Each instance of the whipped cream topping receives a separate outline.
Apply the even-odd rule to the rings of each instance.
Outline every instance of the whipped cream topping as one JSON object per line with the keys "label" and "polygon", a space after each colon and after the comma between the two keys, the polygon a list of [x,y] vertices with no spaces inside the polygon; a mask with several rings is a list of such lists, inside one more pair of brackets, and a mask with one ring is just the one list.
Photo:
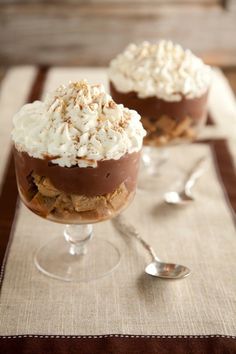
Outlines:
{"label": "whipped cream topping", "polygon": [[184,97],[190,99],[199,97],[205,93],[209,87],[211,79],[211,70],[209,66],[205,65],[201,59],[197,57],[189,50],[184,50],[181,46],[170,41],[162,40],[154,45],[146,41],[139,45],[131,44],[124,51],[111,61],[109,71],[109,78],[115,86],[118,91],[125,93],[133,91],[137,93],[138,97],[143,98],[155,96],[167,101],[179,101]]}
{"label": "whipped cream topping", "polygon": [[117,160],[127,153],[137,152],[141,149],[143,138],[146,134],[140,121],[140,117],[138,113],[114,102],[111,97],[104,90],[103,85],[90,85],[85,81],[71,82],[66,86],[62,85],[54,92],[48,95],[44,102],[38,101],[24,105],[18,113],[16,113],[13,119],[14,127],[12,135],[17,150],[26,152],[31,156],[38,158],[50,158],[51,162],[63,166],[69,167],[76,165],[83,167],[97,167],[97,161],[102,160],[113,159]]}

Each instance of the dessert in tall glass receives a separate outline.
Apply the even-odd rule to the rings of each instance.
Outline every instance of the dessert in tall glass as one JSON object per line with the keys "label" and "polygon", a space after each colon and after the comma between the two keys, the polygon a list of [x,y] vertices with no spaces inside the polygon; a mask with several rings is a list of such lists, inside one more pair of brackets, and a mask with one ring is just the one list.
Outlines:
{"label": "dessert in tall glass", "polygon": [[[169,188],[172,180],[179,179],[178,173],[173,178],[173,171],[177,172],[169,160],[169,151],[166,146],[191,142],[197,138],[200,130],[206,122],[207,112],[207,100],[211,76],[211,70],[209,66],[205,65],[201,59],[197,57],[189,50],[185,50],[179,45],[166,40],[161,40],[160,42],[152,44],[148,42],[144,42],[139,45],[131,44],[124,51],[111,61],[109,71],[110,88],[111,94],[116,101],[123,104],[131,109],[135,109],[140,114],[143,125],[147,132],[146,138],[144,140],[145,147],[142,154],[142,166],[139,182],[140,189],[153,189],[153,183],[157,183],[154,178],[159,177],[159,189]],[[159,147],[155,150],[150,146]],[[171,171],[171,176],[167,175]]]}
{"label": "dessert in tall glass", "polygon": [[38,269],[50,276],[68,281],[89,280],[105,275],[116,266],[119,260],[119,254],[116,248],[109,242],[94,238],[89,246],[88,255],[82,257],[87,251],[87,244],[92,236],[92,224],[114,217],[130,204],[135,193],[142,141],[145,134],[138,113],[114,102],[110,95],[105,92],[102,85],[89,85],[86,81],[70,82],[67,86],[61,86],[46,98],[43,102],[39,101],[23,106],[19,112],[14,116],[14,127],[12,135],[14,142],[14,151],[17,180],[19,193],[24,204],[34,213],[48,220],[66,224],[64,234],[67,244],[62,237],[50,240],[36,255],[35,262]]}
{"label": "dessert in tall glass", "polygon": [[184,50],[180,45],[172,43],[171,41],[162,40],[155,44],[144,42],[139,45],[131,44],[124,51],[111,61],[109,70],[110,88],[113,97],[117,103],[122,103],[127,107],[137,110],[141,116],[144,127],[148,133],[145,139],[145,143],[157,146],[161,146],[182,141],[191,141],[195,139],[200,129],[205,124],[207,113],[207,99],[211,75],[211,70],[209,66],[205,65],[201,59],[197,57],[189,50]]}

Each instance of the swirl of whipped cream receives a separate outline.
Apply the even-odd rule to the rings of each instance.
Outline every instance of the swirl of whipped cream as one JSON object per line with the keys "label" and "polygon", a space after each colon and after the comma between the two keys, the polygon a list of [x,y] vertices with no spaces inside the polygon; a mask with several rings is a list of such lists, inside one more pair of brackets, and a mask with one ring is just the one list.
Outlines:
{"label": "swirl of whipped cream", "polygon": [[135,91],[140,98],[153,97],[154,96],[167,101],[179,101],[184,97],[190,99],[199,97],[205,93],[209,88],[211,77],[211,70],[209,66],[205,65],[201,59],[197,57],[189,50],[184,50],[180,45],[172,43],[171,41],[162,40],[154,45],[146,41],[139,45],[131,44],[119,55],[111,61],[109,71],[109,78],[115,86],[118,91],[125,93]]}
{"label": "swirl of whipped cream", "polygon": [[143,138],[146,134],[140,121],[140,117],[138,113],[114,102],[111,97],[104,90],[103,85],[90,85],[85,81],[72,82],[65,86],[61,86],[54,92],[48,95],[44,102],[38,101],[23,106],[17,114],[13,117],[14,128],[12,132],[12,137],[18,150],[27,152],[31,156],[38,158],[44,158],[49,157],[52,163],[68,167],[75,165],[82,167],[97,167],[97,161],[102,160],[113,159],[117,160],[127,153],[137,152],[141,149]]}

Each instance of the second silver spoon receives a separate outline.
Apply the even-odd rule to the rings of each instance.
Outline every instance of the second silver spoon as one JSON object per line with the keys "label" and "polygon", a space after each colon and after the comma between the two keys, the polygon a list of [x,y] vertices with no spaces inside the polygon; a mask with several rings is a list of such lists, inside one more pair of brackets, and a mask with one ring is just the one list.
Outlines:
{"label": "second silver spoon", "polygon": [[192,193],[192,189],[198,180],[202,175],[204,171],[204,167],[203,166],[207,158],[203,157],[199,159],[194,167],[190,172],[186,182],[185,181],[184,187],[180,192],[174,191],[167,192],[164,196],[164,199],[166,203],[176,205],[183,205],[188,203],[194,201],[194,197]]}

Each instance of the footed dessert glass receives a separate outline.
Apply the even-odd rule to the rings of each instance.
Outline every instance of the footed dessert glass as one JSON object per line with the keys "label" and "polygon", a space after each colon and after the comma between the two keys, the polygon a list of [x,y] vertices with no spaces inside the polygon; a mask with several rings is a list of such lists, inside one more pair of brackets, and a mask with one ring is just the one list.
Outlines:
{"label": "footed dessert glass", "polygon": [[65,224],[64,233],[64,238],[60,235],[54,239],[50,239],[37,253],[35,257],[36,267],[43,273],[51,277],[67,281],[87,281],[101,277],[109,273],[119,264],[120,257],[119,250],[108,241],[98,238],[93,238],[93,224],[113,218],[129,205],[135,194],[140,157],[143,139],[146,133],[140,121],[140,117],[137,112],[116,104],[112,97],[106,93],[104,87],[99,84],[90,84],[85,80],[59,86],[55,91],[47,95],[44,101],[37,101],[23,106],[13,118],[14,127],[12,132],[17,183],[21,199],[28,209],[43,218],[58,223]]}
{"label": "footed dessert glass", "polygon": [[64,224],[63,239],[61,235],[48,241],[37,253],[34,260],[37,268],[43,273],[51,277],[66,281],[87,281],[101,277],[109,273],[119,264],[120,256],[118,249],[105,239],[93,238],[93,228],[92,224],[113,218],[130,204],[135,193],[140,157],[140,153],[126,154],[118,160],[99,161],[97,168],[81,168],[77,166],[69,168],[59,166],[51,163],[49,158],[41,159],[34,158],[23,152],[14,149],[15,164],[18,188],[21,199],[26,206],[34,213],[48,220]]}
{"label": "footed dessert glass", "polygon": [[[165,181],[169,170],[173,171],[173,166],[167,166],[167,161],[169,157],[169,146],[191,142],[195,140],[206,121],[207,113],[207,99],[210,82],[210,67],[204,64],[202,60],[194,55],[190,50],[185,50],[180,45],[164,40],[154,43],[144,42],[138,45],[130,44],[124,51],[111,61],[109,70],[110,92],[116,102],[121,103],[139,113],[144,127],[147,132],[144,142],[145,146],[142,155],[142,165],[140,177],[145,181],[141,183],[145,188],[151,185],[146,178],[165,175]],[[163,163],[166,169],[163,173]],[[158,149],[151,148],[156,146]]]}

